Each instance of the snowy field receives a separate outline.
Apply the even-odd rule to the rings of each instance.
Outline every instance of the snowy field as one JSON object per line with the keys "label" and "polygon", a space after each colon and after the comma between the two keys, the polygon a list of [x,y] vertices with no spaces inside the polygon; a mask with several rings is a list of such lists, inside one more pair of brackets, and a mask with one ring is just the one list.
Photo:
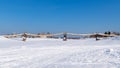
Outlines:
{"label": "snowy field", "polygon": [[120,37],[117,37],[95,41],[95,39],[86,39],[74,40],[62,41],[62,39],[42,39],[38,38],[34,39],[27,39],[27,41],[26,42],[20,41],[22,39],[8,39],[1,36],[0,37],[0,68],[120,68]]}

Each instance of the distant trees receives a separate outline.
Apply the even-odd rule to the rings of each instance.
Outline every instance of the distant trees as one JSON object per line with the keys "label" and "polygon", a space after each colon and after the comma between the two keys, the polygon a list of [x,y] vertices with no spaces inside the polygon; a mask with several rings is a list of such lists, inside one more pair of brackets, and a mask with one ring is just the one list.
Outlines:
{"label": "distant trees", "polygon": [[47,34],[52,34],[49,32],[47,32]]}
{"label": "distant trees", "polygon": [[120,35],[120,33],[118,32],[113,32],[113,34],[118,35]]}
{"label": "distant trees", "polygon": [[40,33],[36,34],[38,35],[42,34]]}
{"label": "distant trees", "polygon": [[110,35],[112,33],[109,31],[108,31],[103,34],[107,34]]}
{"label": "distant trees", "polygon": [[49,32],[45,33],[39,33],[36,35],[41,35],[52,34]]}

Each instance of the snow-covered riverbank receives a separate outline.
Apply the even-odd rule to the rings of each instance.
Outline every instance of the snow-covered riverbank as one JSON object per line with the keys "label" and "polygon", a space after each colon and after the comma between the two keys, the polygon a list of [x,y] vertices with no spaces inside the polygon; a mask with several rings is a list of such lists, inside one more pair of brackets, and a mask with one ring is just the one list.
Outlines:
{"label": "snow-covered riverbank", "polygon": [[27,39],[27,41],[25,42],[20,41],[20,39],[16,40],[17,39],[9,39],[2,37],[0,37],[0,68],[120,68],[120,39],[119,37],[107,39],[99,40],[100,41],[95,41],[95,39],[87,39],[73,40],[63,41],[60,39]]}

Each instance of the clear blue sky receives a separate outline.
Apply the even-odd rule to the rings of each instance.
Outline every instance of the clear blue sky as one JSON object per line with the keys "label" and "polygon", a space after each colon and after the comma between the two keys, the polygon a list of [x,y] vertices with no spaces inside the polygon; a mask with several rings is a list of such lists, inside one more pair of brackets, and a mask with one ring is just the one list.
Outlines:
{"label": "clear blue sky", "polygon": [[21,32],[30,32],[34,33],[43,32],[51,32],[55,33],[60,32],[70,32],[81,33],[98,32],[102,32],[110,30],[111,31],[116,31],[120,32],[120,0],[0,0],[0,33],[4,33]]}

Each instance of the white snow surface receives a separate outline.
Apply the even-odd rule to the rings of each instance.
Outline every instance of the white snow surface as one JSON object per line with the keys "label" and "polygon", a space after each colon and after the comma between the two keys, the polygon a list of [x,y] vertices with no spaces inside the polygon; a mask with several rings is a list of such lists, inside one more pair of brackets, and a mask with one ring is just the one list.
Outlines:
{"label": "white snow surface", "polygon": [[1,36],[0,37],[0,68],[120,68],[120,37],[116,37],[104,39],[97,41],[94,40],[96,39],[86,39],[74,40],[62,41],[62,39],[49,39],[33,38],[35,39],[29,38],[26,42],[20,41],[23,40],[19,38],[13,39],[8,39]]}

